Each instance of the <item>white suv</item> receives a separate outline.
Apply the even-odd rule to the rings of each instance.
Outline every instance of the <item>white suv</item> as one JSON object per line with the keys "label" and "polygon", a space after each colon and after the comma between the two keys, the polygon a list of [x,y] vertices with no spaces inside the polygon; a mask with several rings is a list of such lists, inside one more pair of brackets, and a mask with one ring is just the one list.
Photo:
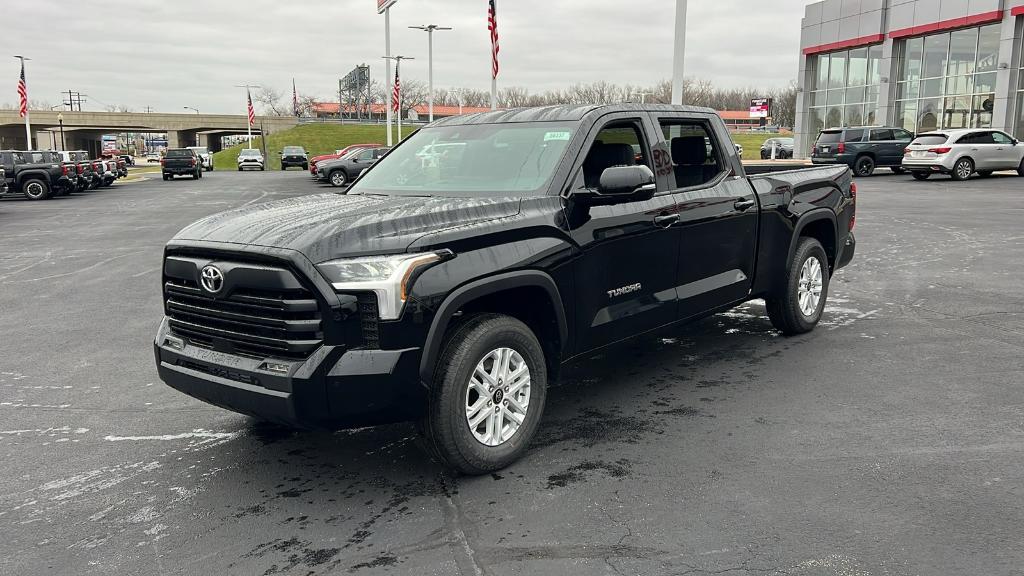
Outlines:
{"label": "white suv", "polygon": [[245,169],[258,169],[262,171],[265,170],[265,162],[262,153],[257,149],[242,149],[238,157],[238,170],[241,171]]}
{"label": "white suv", "polygon": [[204,170],[208,171],[212,171],[214,168],[212,155],[207,147],[192,146],[187,148],[194,151],[199,158]]}
{"label": "white suv", "polygon": [[958,129],[929,132],[918,135],[905,150],[902,167],[911,172],[915,179],[924,180],[934,173],[948,174],[955,180],[966,180],[975,172],[984,177],[990,176],[994,171],[1016,170],[1020,176],[1024,176],[1024,145],[1002,131],[987,129]]}

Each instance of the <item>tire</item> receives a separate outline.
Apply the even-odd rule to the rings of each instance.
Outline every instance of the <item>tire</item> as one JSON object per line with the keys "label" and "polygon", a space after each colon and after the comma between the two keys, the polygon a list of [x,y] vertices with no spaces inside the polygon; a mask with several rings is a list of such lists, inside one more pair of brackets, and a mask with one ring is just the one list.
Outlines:
{"label": "tire", "polygon": [[953,170],[949,173],[954,181],[964,181],[970,178],[974,171],[974,165],[972,160],[968,158],[960,158],[954,165]]}
{"label": "tire", "polygon": [[[465,474],[478,475],[502,469],[520,458],[526,450],[539,425],[546,400],[547,374],[543,349],[533,332],[522,322],[512,317],[495,314],[482,314],[469,318],[448,337],[439,360],[430,393],[427,415],[421,426],[427,447],[440,462]],[[514,388],[505,397],[508,382],[495,386],[492,392],[479,390],[489,381],[475,376],[478,366],[489,372],[488,362],[495,363],[503,360],[514,371],[526,366],[529,390],[516,392]],[[467,409],[470,402],[481,407],[470,415],[482,419],[475,430],[471,428]],[[508,410],[515,402],[510,394],[516,394],[525,407],[525,418],[519,409]],[[495,438],[489,433],[495,423],[509,436]],[[514,428],[513,410],[522,418],[522,422]],[[491,414],[498,414],[501,420],[495,421]],[[492,403],[497,411],[492,413]]]}
{"label": "tire", "polygon": [[172,178],[167,174],[163,174],[163,179],[164,181],[168,181]]}
{"label": "tire", "polygon": [[[808,237],[802,237],[788,266],[786,282],[782,294],[766,299],[766,307],[771,324],[787,336],[807,333],[814,329],[821,318],[826,303],[829,283],[829,270],[827,256],[824,249],[818,240]],[[805,300],[807,293],[805,279],[813,282],[814,259],[819,267],[820,277],[817,283],[818,292],[817,301]]]}
{"label": "tire", "polygon": [[335,171],[331,172],[328,178],[332,186],[337,187],[342,187],[346,185],[348,180],[347,175],[344,171],[340,170]]}
{"label": "tire", "polygon": [[984,178],[988,178],[992,176],[993,172],[994,171],[988,170],[984,170],[986,171],[978,171],[978,173],[979,177]]}
{"label": "tire", "polygon": [[193,180],[197,180],[201,177],[199,173],[194,173],[192,174],[192,178]]}
{"label": "tire", "polygon": [[1017,172],[1020,177],[1024,177],[1024,160],[1023,158],[1017,170]]}
{"label": "tire", "polygon": [[928,179],[932,174],[928,172],[915,171],[911,173],[914,179],[919,181],[923,181]]}
{"label": "tire", "polygon": [[875,160],[869,156],[859,156],[854,163],[854,174],[859,177],[867,177],[872,175],[875,169]]}
{"label": "tire", "polygon": [[308,164],[303,164],[302,166],[302,170],[305,171],[307,171],[309,167],[308,168]]}
{"label": "tire", "polygon": [[240,165],[238,168],[238,172],[239,170],[240,172],[244,170],[243,169]]}
{"label": "tire", "polygon": [[900,175],[905,173],[906,171],[905,169],[901,167],[894,166],[889,169],[895,174]]}
{"label": "tire", "polygon": [[23,194],[27,199],[35,201],[49,199],[51,196],[51,191],[49,185],[43,180],[35,178],[26,179],[22,184],[22,190]]}
{"label": "tire", "polygon": [[265,171],[265,167],[263,166],[261,166],[260,169],[260,171]]}

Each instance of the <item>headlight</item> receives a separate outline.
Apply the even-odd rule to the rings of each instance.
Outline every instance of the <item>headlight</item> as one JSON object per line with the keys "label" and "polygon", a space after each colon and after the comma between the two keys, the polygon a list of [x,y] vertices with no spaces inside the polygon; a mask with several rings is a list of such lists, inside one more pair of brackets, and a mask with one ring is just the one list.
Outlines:
{"label": "headlight", "polygon": [[414,272],[419,268],[451,258],[453,254],[449,251],[333,260],[317,265],[318,269],[332,284],[337,291],[371,291],[377,294],[379,315],[381,320],[395,320],[399,318],[407,298],[410,280]]}

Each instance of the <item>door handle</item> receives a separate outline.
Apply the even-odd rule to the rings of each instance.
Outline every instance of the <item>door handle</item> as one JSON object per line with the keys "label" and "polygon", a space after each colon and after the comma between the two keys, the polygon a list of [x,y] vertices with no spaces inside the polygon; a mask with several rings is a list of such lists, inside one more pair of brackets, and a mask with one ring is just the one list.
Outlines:
{"label": "door handle", "polygon": [[749,200],[741,198],[736,200],[733,206],[737,210],[742,212],[747,210],[751,208],[756,204],[754,200]]}
{"label": "door handle", "polygon": [[667,228],[674,224],[680,220],[680,214],[668,214],[654,217],[654,224],[656,227]]}

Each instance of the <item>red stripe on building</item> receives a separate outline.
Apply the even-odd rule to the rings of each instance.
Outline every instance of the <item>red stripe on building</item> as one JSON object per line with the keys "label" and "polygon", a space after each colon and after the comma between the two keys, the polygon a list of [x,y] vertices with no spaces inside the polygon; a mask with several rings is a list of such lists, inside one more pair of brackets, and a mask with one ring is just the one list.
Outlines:
{"label": "red stripe on building", "polygon": [[884,34],[873,35],[856,38],[849,40],[814,46],[802,49],[805,55],[809,55],[862,46],[880,43],[884,41]]}
{"label": "red stripe on building", "polygon": [[1014,16],[1019,16],[1024,15],[1024,6],[1020,6],[1013,8],[1011,11],[1011,15]]}
{"label": "red stripe on building", "polygon": [[1001,20],[1003,15],[1002,11],[996,10],[966,17],[958,18],[927,24],[891,31],[889,37],[895,39],[928,34],[934,32],[943,31],[995,22]]}

